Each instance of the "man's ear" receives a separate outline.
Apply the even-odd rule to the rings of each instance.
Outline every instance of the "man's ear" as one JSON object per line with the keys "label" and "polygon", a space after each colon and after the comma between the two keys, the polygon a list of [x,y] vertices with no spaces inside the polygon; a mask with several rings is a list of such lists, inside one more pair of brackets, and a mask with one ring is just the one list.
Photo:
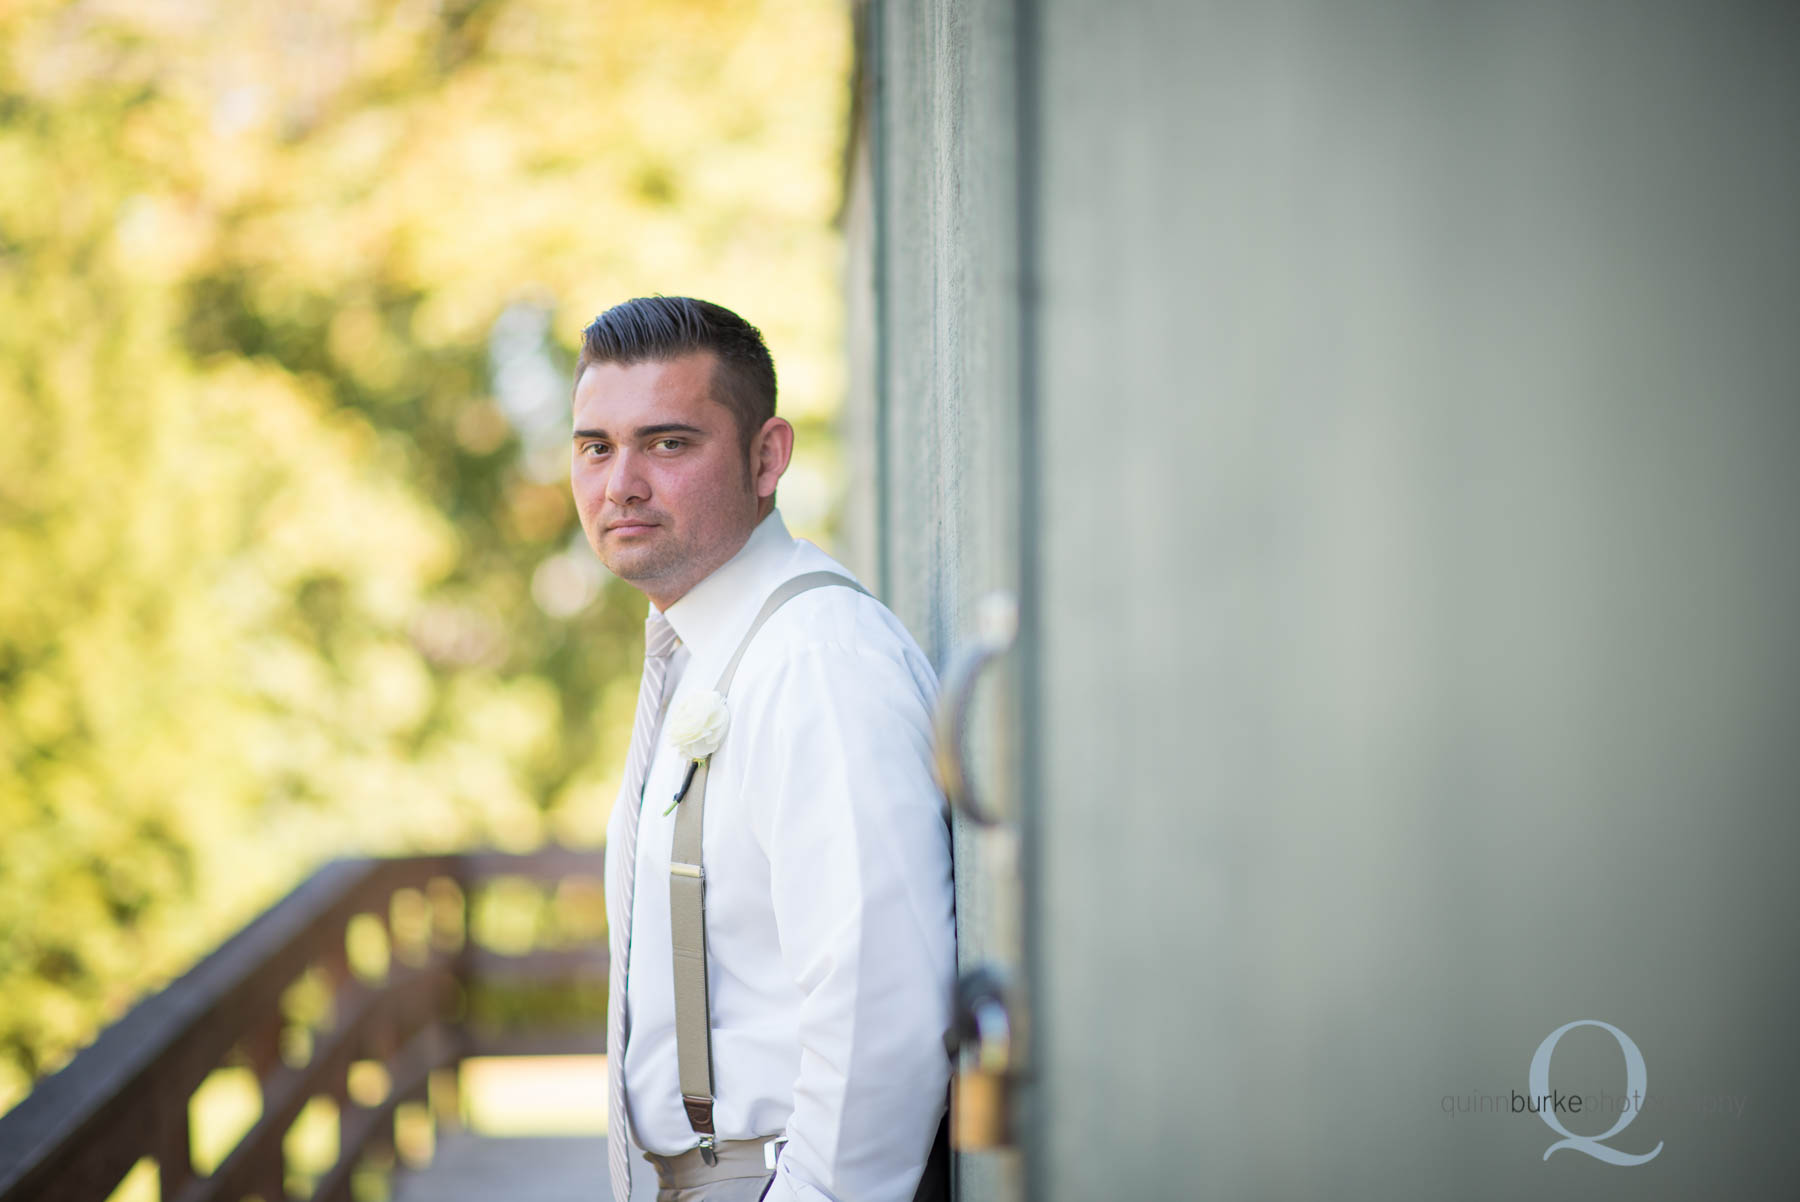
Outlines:
{"label": "man's ear", "polygon": [[794,429],[784,418],[772,417],[766,421],[751,444],[751,470],[754,490],[758,499],[765,499],[773,496],[780,478],[789,465],[794,445]]}

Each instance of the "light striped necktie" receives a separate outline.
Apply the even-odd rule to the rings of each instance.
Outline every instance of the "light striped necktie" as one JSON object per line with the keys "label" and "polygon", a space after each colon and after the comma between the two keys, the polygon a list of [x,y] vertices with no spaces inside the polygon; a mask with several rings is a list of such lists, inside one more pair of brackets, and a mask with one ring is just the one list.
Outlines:
{"label": "light striped necktie", "polygon": [[670,660],[680,640],[666,618],[653,610],[646,621],[646,653],[632,738],[621,791],[615,805],[624,807],[615,867],[621,875],[619,896],[622,900],[621,912],[610,916],[610,973],[608,1038],[609,1100],[608,1137],[609,1169],[614,1202],[628,1202],[630,1195],[630,1151],[624,1077],[624,1055],[628,1025],[626,973],[629,957],[634,896],[637,839],[645,779],[663,717]]}

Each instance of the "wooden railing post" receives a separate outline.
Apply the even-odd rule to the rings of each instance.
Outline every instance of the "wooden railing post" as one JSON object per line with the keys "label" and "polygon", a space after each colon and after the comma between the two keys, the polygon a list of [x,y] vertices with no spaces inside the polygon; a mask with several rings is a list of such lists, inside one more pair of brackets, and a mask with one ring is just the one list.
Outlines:
{"label": "wooden railing post", "polygon": [[155,1158],[158,1164],[161,1198],[173,1198],[195,1178],[191,1156],[190,1099],[185,1096],[173,1096],[162,1101],[156,1117],[157,1131]]}
{"label": "wooden railing post", "polygon": [[[332,1002],[331,1030],[333,1034],[348,1033],[353,1041],[357,1035],[348,1028],[362,988],[350,966],[347,941],[350,915],[345,915],[332,931],[318,966],[327,983]],[[348,1090],[348,1073],[359,1049],[352,1042],[347,1054],[334,1064],[321,1082],[321,1093],[333,1101],[338,1113],[338,1162],[342,1164],[354,1148],[354,1108]],[[329,1202],[321,1196],[318,1202]]]}
{"label": "wooden railing post", "polygon": [[[396,1026],[407,1017],[390,1008],[381,1011],[368,1025],[360,1051],[362,1056],[380,1064],[387,1078],[387,1092],[380,1102],[387,1103],[401,1083],[395,1078],[398,1070],[396,1059],[400,1051]],[[384,895],[381,906],[371,914],[382,934],[386,948],[387,968],[383,986],[391,986],[400,974],[401,966],[395,955],[388,900]],[[394,1150],[393,1125],[391,1120],[375,1127],[365,1140],[365,1148],[392,1157]],[[353,1098],[351,1106],[361,1105]]]}
{"label": "wooden railing post", "polygon": [[[242,1042],[246,1056],[257,1078],[263,1116],[268,1116],[282,1101],[278,1093],[278,1074],[285,1067],[280,1048],[285,1019],[278,1009],[261,1019]],[[266,1202],[286,1202],[285,1153],[282,1140],[275,1139],[260,1151],[247,1172],[247,1180],[252,1190]]]}

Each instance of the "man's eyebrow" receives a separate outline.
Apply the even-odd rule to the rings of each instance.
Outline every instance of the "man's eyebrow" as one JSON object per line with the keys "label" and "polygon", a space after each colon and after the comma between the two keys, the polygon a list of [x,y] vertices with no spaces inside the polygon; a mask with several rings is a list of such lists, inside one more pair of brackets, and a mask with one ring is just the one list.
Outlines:
{"label": "man's eyebrow", "polygon": [[[665,423],[640,427],[635,430],[634,437],[641,439],[651,438],[676,433],[704,435],[705,431],[701,428],[679,423]],[[611,438],[604,430],[594,429],[576,429],[573,433],[574,440],[589,439],[598,439],[605,440]]]}

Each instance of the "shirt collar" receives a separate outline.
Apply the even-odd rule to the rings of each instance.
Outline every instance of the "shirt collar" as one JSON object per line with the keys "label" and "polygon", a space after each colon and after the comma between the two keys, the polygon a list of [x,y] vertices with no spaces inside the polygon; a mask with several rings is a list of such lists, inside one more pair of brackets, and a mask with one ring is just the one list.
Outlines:
{"label": "shirt collar", "polygon": [[783,576],[783,570],[789,566],[796,542],[787,529],[778,510],[771,510],[733,557],[683,595],[663,613],[697,663],[721,666],[763,602]]}

